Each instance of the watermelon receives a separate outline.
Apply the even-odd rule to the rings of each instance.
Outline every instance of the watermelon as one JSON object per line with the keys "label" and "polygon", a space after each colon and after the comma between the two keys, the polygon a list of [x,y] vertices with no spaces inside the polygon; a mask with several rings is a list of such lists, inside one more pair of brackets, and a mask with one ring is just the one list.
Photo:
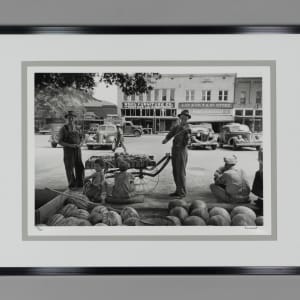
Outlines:
{"label": "watermelon", "polygon": [[60,223],[64,220],[64,216],[61,214],[56,214],[54,215],[48,219],[47,224],[49,226],[59,226]]}
{"label": "watermelon", "polygon": [[91,214],[94,213],[101,213],[108,212],[108,210],[105,206],[101,205],[98,205],[92,209]]}
{"label": "watermelon", "polygon": [[78,225],[82,220],[79,219],[75,217],[67,217],[69,218],[65,218],[61,225],[62,226],[78,226]]}
{"label": "watermelon", "polygon": [[102,223],[104,223],[110,226],[115,226],[122,225],[122,219],[120,215],[117,212],[111,211],[108,212],[103,214],[103,218]]}
{"label": "watermelon", "polygon": [[60,214],[64,215],[64,217],[70,217],[77,213],[78,208],[73,203],[72,205],[71,203],[66,205],[60,210]]}
{"label": "watermelon", "polygon": [[167,216],[166,218],[170,220],[174,223],[174,226],[181,226],[181,222],[179,218],[175,216]]}
{"label": "watermelon", "polygon": [[231,222],[231,218],[230,215],[227,210],[221,207],[216,207],[212,208],[209,212],[210,218],[216,215],[221,215],[228,220],[229,224]]}
{"label": "watermelon", "polygon": [[263,216],[260,216],[256,218],[255,222],[257,226],[263,226]]}
{"label": "watermelon", "polygon": [[185,226],[206,226],[206,222],[200,217],[196,216],[189,216],[184,219],[183,224]]}
{"label": "watermelon", "polygon": [[102,222],[104,215],[105,214],[108,212],[101,213],[93,212],[95,213],[91,213],[89,217],[89,220],[91,224],[94,224]]}
{"label": "watermelon", "polygon": [[192,216],[196,216],[201,217],[206,223],[209,219],[209,214],[207,208],[195,208],[195,209],[191,211],[190,215]]}
{"label": "watermelon", "polygon": [[125,207],[121,212],[121,217],[124,222],[126,219],[134,217],[135,218],[139,218],[139,214],[138,213],[134,208],[130,207]]}
{"label": "watermelon", "polygon": [[170,211],[175,207],[182,207],[186,209],[188,211],[189,206],[187,202],[185,200],[179,199],[175,199],[170,201],[169,200],[168,206],[168,210]]}
{"label": "watermelon", "polygon": [[217,226],[230,226],[230,221],[228,219],[221,215],[215,215],[211,217],[208,222],[208,225]]}
{"label": "watermelon", "polygon": [[80,219],[88,220],[89,219],[89,215],[90,215],[88,211],[83,209],[78,209],[72,216],[76,217]]}
{"label": "watermelon", "polygon": [[231,212],[231,216],[232,218],[236,215],[239,214],[245,214],[249,215],[254,221],[256,218],[256,213],[251,209],[245,206],[236,206]]}
{"label": "watermelon", "polygon": [[84,219],[80,219],[80,222],[79,220],[77,225],[80,226],[92,226],[92,225],[88,220]]}
{"label": "watermelon", "polygon": [[106,224],[102,223],[98,223],[93,226],[109,226]]}
{"label": "watermelon", "polygon": [[169,215],[174,216],[178,218],[182,221],[187,217],[188,217],[188,213],[186,209],[182,207],[177,206],[177,207],[172,208]]}
{"label": "watermelon", "polygon": [[232,219],[232,226],[256,226],[255,222],[252,217],[247,214],[236,214]]}
{"label": "watermelon", "polygon": [[139,224],[139,219],[135,217],[130,217],[126,219],[125,220],[123,224],[127,226],[137,226],[142,224]]}
{"label": "watermelon", "polygon": [[189,210],[190,208],[190,212],[191,212],[196,208],[207,208],[207,206],[206,202],[205,202],[201,200],[193,200],[191,203]]}

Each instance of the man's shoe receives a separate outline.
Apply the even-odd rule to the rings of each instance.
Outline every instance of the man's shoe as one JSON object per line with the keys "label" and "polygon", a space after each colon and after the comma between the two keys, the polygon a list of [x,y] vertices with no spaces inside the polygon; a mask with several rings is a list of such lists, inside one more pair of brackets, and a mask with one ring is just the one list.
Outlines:
{"label": "man's shoe", "polygon": [[171,193],[168,195],[171,197],[175,197],[180,195],[176,192]]}
{"label": "man's shoe", "polygon": [[184,194],[177,194],[176,197],[176,199],[181,199],[186,197],[186,195]]}

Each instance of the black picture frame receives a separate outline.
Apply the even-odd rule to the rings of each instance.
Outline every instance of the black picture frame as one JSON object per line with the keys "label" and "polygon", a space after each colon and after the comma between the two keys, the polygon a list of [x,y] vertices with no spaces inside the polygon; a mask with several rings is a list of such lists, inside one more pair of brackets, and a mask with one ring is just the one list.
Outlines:
{"label": "black picture frame", "polygon": [[[125,25],[102,26],[97,25],[93,26],[59,25],[0,25],[0,35],[25,34],[109,34],[153,34],[157,35],[162,34],[199,34],[203,35],[208,34],[300,34],[300,25],[210,25],[206,26],[202,25],[190,26],[166,25],[149,25],[137,26]],[[164,267],[156,266],[154,267],[0,267],[0,276],[62,276],[103,275],[107,276],[112,275],[169,275],[173,276],[182,275],[245,275],[250,276],[265,275],[300,275],[300,266],[254,266],[232,267],[228,266],[208,267],[182,267],[178,266],[170,267]]]}

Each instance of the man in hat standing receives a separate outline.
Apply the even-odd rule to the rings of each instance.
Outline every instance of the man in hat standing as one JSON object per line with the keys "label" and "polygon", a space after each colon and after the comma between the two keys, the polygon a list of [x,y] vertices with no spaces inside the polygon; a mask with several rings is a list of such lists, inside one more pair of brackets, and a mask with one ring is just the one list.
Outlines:
{"label": "man in hat standing", "polygon": [[236,167],[237,161],[237,157],[234,155],[230,156],[224,157],[225,164],[217,170],[214,174],[214,179],[215,183],[210,185],[210,188],[212,192],[217,199],[222,202],[234,203],[245,202],[249,202],[250,187],[243,170]]}
{"label": "man in hat standing", "polygon": [[171,154],[172,162],[173,176],[175,184],[176,184],[176,188],[175,192],[171,193],[170,196],[175,197],[181,198],[185,197],[186,193],[186,168],[188,157],[188,153],[187,146],[189,142],[191,131],[189,124],[187,122],[191,117],[188,110],[183,110],[178,116],[180,120],[178,124],[172,128],[165,138],[161,143],[166,144],[173,137],[172,156]]}
{"label": "man in hat standing", "polygon": [[84,166],[82,160],[81,151],[82,135],[77,129],[75,125],[75,121],[76,115],[73,111],[69,111],[65,116],[67,123],[60,129],[59,136],[59,144],[63,146],[64,154],[64,162],[68,184],[69,188],[73,189],[83,187],[84,175]]}

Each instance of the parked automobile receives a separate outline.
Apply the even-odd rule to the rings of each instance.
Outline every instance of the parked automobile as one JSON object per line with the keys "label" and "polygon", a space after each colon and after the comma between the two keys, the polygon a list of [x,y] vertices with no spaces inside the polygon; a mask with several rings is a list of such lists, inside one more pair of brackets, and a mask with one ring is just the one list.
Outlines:
{"label": "parked automobile", "polygon": [[100,125],[97,130],[94,134],[87,134],[85,137],[85,142],[88,149],[91,149],[100,148],[104,146],[107,146],[113,149],[115,146],[117,134],[117,129],[116,125],[112,124],[103,124],[105,125]]}
{"label": "parked automobile", "polygon": [[195,125],[191,124],[191,138],[190,142],[188,146],[191,149],[198,148],[202,148],[204,149],[208,147],[214,150],[216,149],[218,145],[217,141],[218,137],[215,133],[212,128],[212,125],[209,123],[202,123]]}
{"label": "parked automobile", "polygon": [[239,148],[246,147],[254,147],[258,150],[259,150],[262,144],[262,135],[258,133],[252,133],[247,125],[236,123],[232,123],[230,124],[224,125],[221,129],[218,141],[220,146],[221,147],[226,146],[230,146],[234,148],[232,149],[238,150]]}
{"label": "parked automobile", "polygon": [[130,121],[126,121],[122,123],[122,127],[124,136],[131,136],[140,137],[142,135],[143,131],[143,130],[142,126],[136,125],[135,125]]}
{"label": "parked automobile", "polygon": [[39,134],[43,135],[47,135],[51,134],[51,129],[49,128],[43,127],[45,128],[40,128],[38,131]]}

